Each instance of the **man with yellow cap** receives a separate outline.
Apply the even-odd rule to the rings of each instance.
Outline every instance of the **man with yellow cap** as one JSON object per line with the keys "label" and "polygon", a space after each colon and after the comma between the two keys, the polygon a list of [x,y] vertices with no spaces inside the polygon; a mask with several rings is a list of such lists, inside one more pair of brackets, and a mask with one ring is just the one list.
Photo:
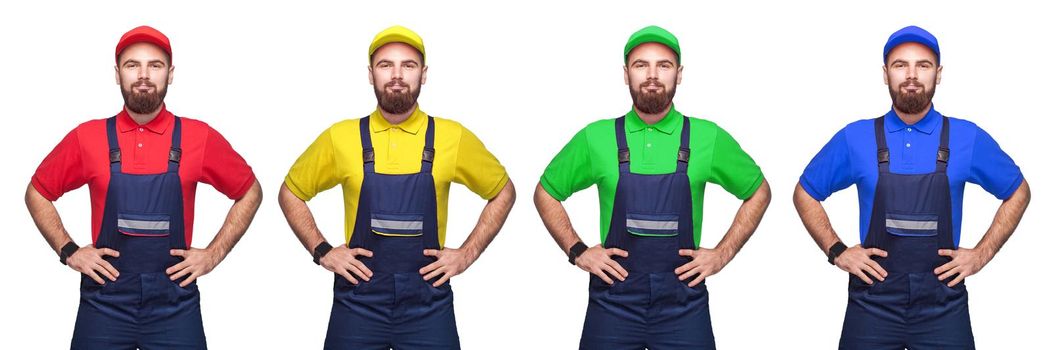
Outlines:
{"label": "man with yellow cap", "polygon": [[[591,274],[589,303],[580,344],[580,349],[715,349],[705,279],[719,271],[732,259],[756,229],[768,205],[771,192],[759,168],[728,133],[710,121],[687,117],[675,109],[672,100],[683,75],[677,37],[660,27],[650,26],[633,33],[624,49],[624,78],[635,105],[624,117],[595,121],[576,134],[550,163],[537,186],[534,199],[540,215],[553,238],[568,255],[570,263]],[[734,222],[714,250],[699,247],[705,185],[709,182],[717,184],[743,201]],[[598,186],[601,211],[601,244],[588,247],[578,236],[561,201],[593,184]]]}
{"label": "man with yellow cap", "polygon": [[[325,345],[325,349],[459,349],[459,341],[454,318],[450,278],[463,272],[479,257],[501,228],[515,200],[514,188],[504,168],[475,135],[455,121],[429,116],[416,105],[420,90],[426,80],[425,49],[422,39],[409,29],[395,25],[377,34],[369,48],[369,82],[373,85],[379,107],[365,118],[340,121],[321,133],[292,166],[280,190],[279,201],[292,230],[317,263],[335,274],[333,305]],[[474,229],[459,249],[444,246],[450,183],[460,183],[488,201]],[[345,202],[345,243],[333,248],[324,238],[305,202],[320,192],[341,184]]]}

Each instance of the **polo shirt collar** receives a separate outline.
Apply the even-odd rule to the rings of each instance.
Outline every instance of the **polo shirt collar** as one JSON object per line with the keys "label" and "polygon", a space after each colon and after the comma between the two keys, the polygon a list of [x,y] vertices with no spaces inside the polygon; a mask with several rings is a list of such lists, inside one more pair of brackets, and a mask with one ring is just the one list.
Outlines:
{"label": "polo shirt collar", "polygon": [[681,129],[683,121],[682,114],[676,109],[673,103],[670,110],[663,118],[653,125],[646,124],[646,122],[641,119],[633,108],[625,115],[625,130],[628,132],[636,132],[648,127],[651,127],[665,134],[671,135],[674,131]]}
{"label": "polo shirt collar", "polygon": [[373,133],[385,131],[391,128],[397,128],[414,135],[420,131],[427,120],[427,114],[424,112],[417,106],[413,113],[404,121],[398,124],[391,124],[384,118],[379,108],[376,109],[370,116],[370,128]]}
{"label": "polo shirt collar", "polygon": [[147,123],[142,125],[138,124],[129,114],[125,108],[117,115],[116,122],[117,130],[123,133],[132,131],[141,128],[145,129],[156,134],[164,134],[174,117],[174,115],[167,110],[165,105],[163,103],[157,116]]}
{"label": "polo shirt collar", "polygon": [[926,115],[919,121],[912,125],[907,125],[897,114],[893,108],[886,115],[886,130],[889,132],[897,132],[907,127],[911,127],[925,134],[930,134],[941,125],[942,115],[932,106]]}

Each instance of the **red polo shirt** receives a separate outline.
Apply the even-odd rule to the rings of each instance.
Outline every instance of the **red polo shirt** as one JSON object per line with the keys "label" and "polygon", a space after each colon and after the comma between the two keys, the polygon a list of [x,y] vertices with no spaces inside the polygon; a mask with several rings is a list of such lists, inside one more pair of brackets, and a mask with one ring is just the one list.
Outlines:
{"label": "red polo shirt", "polygon": [[[105,118],[82,123],[69,133],[42,162],[32,178],[32,184],[39,193],[53,202],[65,193],[87,184],[90,192],[92,216],[92,243],[96,242],[100,231],[110,176],[109,156]],[[255,178],[251,168],[221,135],[204,122],[188,118],[182,118],[182,154],[179,173],[182,184],[184,204],[186,239],[188,247],[192,240],[195,192],[198,182],[209,184],[228,197],[235,200],[241,198],[254,182]],[[174,115],[163,106],[158,116],[145,125],[138,125],[123,109],[117,116],[118,141],[123,157],[121,165],[123,172],[133,174],[158,174],[167,171],[168,158],[174,124]]]}

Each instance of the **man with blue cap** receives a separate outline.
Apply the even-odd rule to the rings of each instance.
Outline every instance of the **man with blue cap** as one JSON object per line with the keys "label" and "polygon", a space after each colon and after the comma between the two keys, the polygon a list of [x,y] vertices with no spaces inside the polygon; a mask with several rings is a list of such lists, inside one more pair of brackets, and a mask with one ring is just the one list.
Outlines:
{"label": "man with blue cap", "polygon": [[[853,122],[837,133],[810,162],[796,185],[794,202],[805,227],[831,263],[850,274],[847,309],[839,349],[973,349],[975,345],[971,328],[964,279],[980,271],[996,254],[1014,231],[1030,201],[1030,189],[1020,170],[989,134],[968,120],[946,117],[934,109],[931,101],[942,74],[941,55],[937,39],[923,28],[908,26],[892,34],[883,49],[884,79],[889,88],[893,108],[881,117]],[[1003,201],[989,229],[973,249],[959,247],[963,191],[966,182],[974,183]],[[820,201],[851,185],[857,185],[860,211],[860,235],[862,243],[848,248],[833,229]]]}

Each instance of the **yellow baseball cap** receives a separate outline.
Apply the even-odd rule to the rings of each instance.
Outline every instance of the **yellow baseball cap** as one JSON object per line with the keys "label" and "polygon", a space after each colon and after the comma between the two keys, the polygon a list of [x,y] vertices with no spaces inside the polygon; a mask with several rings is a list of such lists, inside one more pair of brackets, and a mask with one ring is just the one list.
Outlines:
{"label": "yellow baseball cap", "polygon": [[387,44],[397,42],[408,44],[418,50],[425,61],[426,55],[422,38],[418,34],[403,26],[395,25],[380,32],[375,36],[369,48],[369,59],[371,64],[372,56],[377,49]]}

